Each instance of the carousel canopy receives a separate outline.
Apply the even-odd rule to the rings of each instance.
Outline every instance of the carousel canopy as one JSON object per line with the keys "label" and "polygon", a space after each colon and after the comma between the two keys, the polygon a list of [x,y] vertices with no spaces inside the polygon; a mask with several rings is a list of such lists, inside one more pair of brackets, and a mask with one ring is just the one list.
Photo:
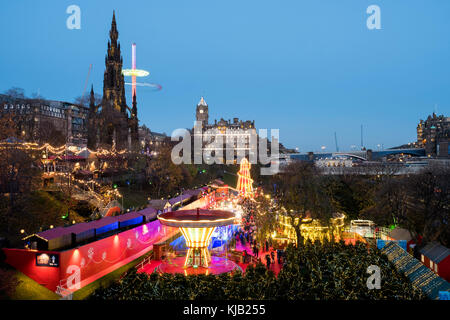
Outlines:
{"label": "carousel canopy", "polygon": [[222,226],[232,224],[235,218],[235,213],[229,211],[201,209],[197,208],[198,209],[186,210],[180,210],[167,212],[162,214],[158,216],[158,218],[162,224],[174,227],[188,228],[192,228],[213,227]]}

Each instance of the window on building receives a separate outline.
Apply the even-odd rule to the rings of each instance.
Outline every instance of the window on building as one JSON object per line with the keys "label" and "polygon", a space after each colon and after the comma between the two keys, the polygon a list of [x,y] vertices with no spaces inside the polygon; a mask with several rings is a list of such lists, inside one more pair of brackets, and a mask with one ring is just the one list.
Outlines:
{"label": "window on building", "polygon": [[424,263],[424,255],[421,255],[421,262]]}
{"label": "window on building", "polygon": [[430,260],[430,267],[432,270],[434,266],[433,261]]}
{"label": "window on building", "polygon": [[435,268],[434,268],[436,273],[438,273],[438,266],[439,265],[435,264]]}

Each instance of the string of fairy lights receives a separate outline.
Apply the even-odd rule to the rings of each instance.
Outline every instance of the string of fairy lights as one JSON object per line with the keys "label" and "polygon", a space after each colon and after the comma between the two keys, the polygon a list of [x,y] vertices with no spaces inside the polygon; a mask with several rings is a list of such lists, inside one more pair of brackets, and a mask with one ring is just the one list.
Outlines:
{"label": "string of fairy lights", "polygon": [[[72,154],[79,155],[85,152],[96,156],[121,155],[127,152],[126,149],[117,151],[114,146],[109,150],[101,148],[95,151],[88,148],[79,149],[73,146],[63,145],[56,147],[48,143],[42,145],[32,142],[16,142],[0,142],[0,149],[8,148],[12,147],[25,150],[36,151],[45,151],[46,155],[42,158],[48,158],[47,154],[61,155],[70,151]],[[246,158],[243,158],[240,164],[240,169],[238,173],[238,181],[236,189],[232,188],[231,189],[238,191],[240,196],[254,200],[253,180],[250,175],[250,164]],[[318,222],[314,221],[314,223],[300,226],[305,235],[305,239],[323,239],[323,232],[329,233],[332,228],[325,226],[321,226]],[[91,195],[103,204],[104,199],[96,192],[94,186],[100,189],[105,186],[94,180],[84,180],[73,177],[73,174],[69,173],[73,181],[88,189]],[[122,197],[122,195],[116,187],[105,191],[104,196],[109,197]],[[337,229],[343,229],[345,215],[334,221],[332,218],[332,225]],[[286,229],[292,228],[290,221],[278,221]],[[52,176],[66,176],[68,173],[52,172]],[[292,239],[292,230],[286,230],[288,238]],[[277,238],[276,234],[271,237]]]}
{"label": "string of fairy lights", "polygon": [[[45,162],[52,161],[55,159],[48,159],[48,154],[52,154],[58,156],[65,154],[69,152],[76,155],[79,155],[86,151],[91,155],[92,154],[96,156],[101,155],[105,156],[110,155],[121,155],[125,153],[125,149],[119,151],[115,150],[115,146],[110,150],[103,149],[101,148],[95,151],[88,148],[82,148],[81,150],[77,147],[64,144],[56,147],[48,143],[40,145],[37,143],[32,142],[6,141],[2,141],[0,144],[0,149],[9,149],[13,148],[21,150],[39,152],[45,152],[42,161]],[[106,200],[99,194],[95,191],[94,186],[100,189],[101,188],[106,187],[94,180],[84,180],[75,178],[72,173],[64,172],[54,172],[49,172],[53,178],[55,176],[67,177],[68,173],[71,181],[75,182],[88,190],[92,196],[102,203]],[[122,197],[122,195],[117,188],[105,190],[104,196],[109,197]]]}
{"label": "string of fairy lights", "polygon": [[[302,219],[303,222],[309,222],[311,223],[301,225],[300,228],[305,241],[311,240],[313,241],[318,240],[322,241],[326,238],[331,239],[332,234],[341,232],[344,226],[345,215],[341,214],[338,217],[330,219],[330,226],[322,226],[319,221],[308,218]],[[253,189],[253,180],[250,175],[250,164],[246,158],[242,158],[240,165],[240,169],[238,173],[238,181],[236,189],[239,193],[240,196],[254,201],[254,196],[257,196]],[[278,212],[278,224],[283,227],[282,234],[277,235],[276,230],[270,235],[272,239],[295,241],[296,239],[296,234],[289,217]],[[271,202],[270,195],[264,195],[261,191],[261,196],[265,196]],[[283,207],[281,211],[287,211]]]}
{"label": "string of fairy lights", "polygon": [[115,149],[114,145],[111,150],[100,148],[95,151],[88,148],[84,148],[80,150],[78,147],[73,146],[69,146],[65,144],[58,147],[52,146],[51,144],[47,143],[40,145],[38,143],[30,142],[20,142],[16,141],[12,142],[4,142],[0,142],[0,149],[13,147],[19,149],[35,151],[44,151],[49,152],[53,154],[59,155],[64,153],[68,151],[75,153],[81,154],[82,152],[87,151],[91,154],[98,155],[122,155],[128,151],[125,149],[119,151]]}
{"label": "string of fairy lights", "polygon": [[253,191],[253,179],[251,179],[250,173],[250,169],[251,165],[250,164],[246,158],[242,158],[240,165],[240,169],[238,173],[237,172],[238,178],[237,189],[241,195],[245,197],[249,197],[252,195]]}

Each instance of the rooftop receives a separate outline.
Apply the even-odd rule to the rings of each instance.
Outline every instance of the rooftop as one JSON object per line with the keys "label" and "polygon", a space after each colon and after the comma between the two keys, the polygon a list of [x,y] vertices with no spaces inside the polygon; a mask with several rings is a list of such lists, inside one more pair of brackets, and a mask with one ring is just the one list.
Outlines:
{"label": "rooftop", "polygon": [[450,249],[436,242],[433,242],[428,244],[420,250],[420,253],[427,257],[431,260],[436,263],[440,263],[442,261],[447,257],[450,255]]}

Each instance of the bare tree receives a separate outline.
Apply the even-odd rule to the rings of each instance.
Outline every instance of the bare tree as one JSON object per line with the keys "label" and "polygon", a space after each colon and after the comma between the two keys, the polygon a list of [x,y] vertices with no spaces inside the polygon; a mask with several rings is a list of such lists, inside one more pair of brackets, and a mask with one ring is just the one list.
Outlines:
{"label": "bare tree", "polygon": [[149,161],[147,173],[149,181],[155,189],[156,196],[160,197],[163,192],[169,192],[177,187],[180,183],[183,177],[181,167],[174,164],[171,160],[171,147],[162,147],[159,151],[159,153],[157,157],[150,160]]}
{"label": "bare tree", "polygon": [[11,88],[5,91],[4,90],[4,94],[11,97],[11,98],[20,99],[24,99],[26,98],[24,89],[17,87],[11,87]]}
{"label": "bare tree", "polygon": [[448,246],[450,245],[449,217],[450,207],[450,167],[447,165],[430,165],[421,172],[423,173],[416,175],[411,175],[407,182],[409,193],[406,203],[408,211],[405,217],[405,222],[414,233],[423,235],[424,242],[431,241],[439,241]]}
{"label": "bare tree", "polygon": [[300,246],[302,242],[301,225],[312,222],[312,220],[307,218],[313,218],[328,222],[329,218],[331,218],[334,210],[330,197],[325,186],[322,177],[313,164],[305,162],[293,162],[286,167],[284,171],[275,178],[279,186],[277,194],[278,204],[286,210],[286,215],[290,218],[292,226],[296,232],[297,240],[297,246]]}
{"label": "bare tree", "polygon": [[449,166],[439,166],[431,165],[423,169],[421,173],[406,175],[378,175],[372,178],[376,181],[374,188],[374,204],[363,213],[365,217],[373,220],[378,224],[382,225],[397,224],[409,230],[414,237],[422,236],[425,243],[429,241],[439,241],[446,245],[450,245],[450,228],[448,227],[450,195],[449,189],[450,179],[450,170]]}
{"label": "bare tree", "polygon": [[63,145],[66,141],[66,137],[65,136],[61,131],[57,130],[52,122],[48,121],[42,123],[38,132],[37,137],[38,141],[42,143],[49,143],[50,145],[57,146]]}
{"label": "bare tree", "polygon": [[39,100],[43,100],[46,98],[39,93],[35,92],[34,92],[31,94],[31,98]]}
{"label": "bare tree", "polygon": [[[83,95],[85,96],[79,96],[75,98],[74,103],[79,105],[88,106],[89,106],[90,102],[90,95],[88,94]],[[94,93],[94,98],[95,104],[96,106],[100,104],[102,101],[102,97],[100,94]]]}
{"label": "bare tree", "polygon": [[258,242],[263,243],[268,237],[272,232],[276,230],[277,222],[277,213],[278,209],[274,203],[270,199],[263,196],[259,196],[255,198],[255,201],[251,200],[245,199],[241,201],[241,205],[246,214],[253,217],[255,225],[258,231],[256,234],[256,238]]}

